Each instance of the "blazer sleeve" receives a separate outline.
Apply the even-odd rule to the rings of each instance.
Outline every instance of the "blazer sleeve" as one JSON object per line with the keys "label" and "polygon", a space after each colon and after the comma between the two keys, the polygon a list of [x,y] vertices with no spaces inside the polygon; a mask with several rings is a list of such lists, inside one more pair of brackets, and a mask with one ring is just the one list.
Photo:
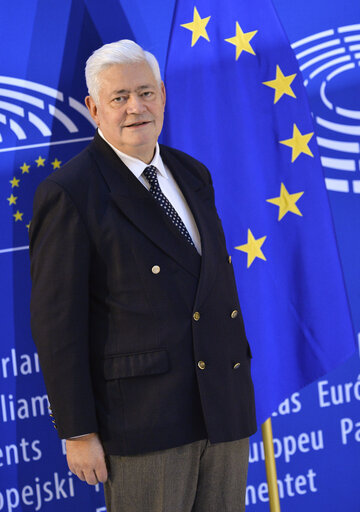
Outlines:
{"label": "blazer sleeve", "polygon": [[51,407],[60,439],[98,431],[90,372],[89,349],[89,285],[90,243],[86,227],[73,201],[66,191],[56,182],[48,179],[40,184],[35,195],[33,217],[30,228],[30,252],[32,285],[31,300],[31,329],[38,353]]}

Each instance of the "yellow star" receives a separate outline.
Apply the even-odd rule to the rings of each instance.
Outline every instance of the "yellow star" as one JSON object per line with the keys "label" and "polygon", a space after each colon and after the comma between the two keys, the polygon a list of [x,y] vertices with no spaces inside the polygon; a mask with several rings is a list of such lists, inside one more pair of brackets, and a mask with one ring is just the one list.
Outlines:
{"label": "yellow star", "polygon": [[275,198],[267,199],[267,202],[274,204],[279,206],[279,212],[278,219],[279,221],[284,217],[286,213],[291,212],[297,215],[302,216],[302,214],[296,205],[296,203],[301,196],[302,196],[304,192],[300,192],[292,194],[289,194],[284,184],[282,182],[281,185],[280,196]]}
{"label": "yellow star", "polygon": [[280,143],[292,148],[292,158],[291,162],[293,163],[302,152],[312,157],[314,156],[308,146],[308,144],[313,135],[313,132],[306,134],[301,134],[295,123],[293,125],[293,137],[290,139],[279,141]]}
{"label": "yellow star", "polygon": [[206,30],[206,27],[211,17],[211,16],[201,19],[201,18],[195,6],[194,9],[193,21],[188,23],[182,24],[181,26],[191,31],[192,33],[192,38],[191,47],[193,47],[201,36],[208,41],[210,41],[209,37]]}
{"label": "yellow star", "polygon": [[52,163],[51,161],[51,163],[53,167],[53,169],[61,168],[60,167],[60,166],[62,162],[60,161],[56,158],[55,159]]}
{"label": "yellow star", "polygon": [[14,215],[13,213],[14,219],[15,217],[15,222],[20,221],[18,220],[22,221],[23,219],[22,220],[23,213],[19,212],[19,211],[18,209]]}
{"label": "yellow star", "polygon": [[29,230],[31,223],[31,219],[28,224],[26,226],[27,230],[29,231]]}
{"label": "yellow star", "polygon": [[255,258],[259,258],[266,261],[266,258],[262,252],[261,248],[264,242],[267,237],[265,236],[256,240],[253,235],[250,229],[248,229],[248,239],[246,244],[240,246],[236,246],[235,249],[242,251],[247,253],[247,268],[249,268],[253,262]]}
{"label": "yellow star", "polygon": [[279,66],[277,64],[276,69],[276,79],[264,82],[262,83],[267,86],[275,89],[274,104],[276,104],[279,99],[285,94],[290,96],[296,98],[296,97],[290,86],[297,74],[287,75],[289,76],[284,76]]}
{"label": "yellow star", "polygon": [[11,181],[10,179],[9,181],[12,186],[12,188],[16,187],[20,187],[19,186],[20,179],[18,179],[14,177]]}
{"label": "yellow star", "polygon": [[250,40],[254,37],[258,30],[246,33],[243,32],[238,22],[236,22],[236,35],[231,38],[225,39],[225,41],[230,43],[236,46],[236,59],[237,61],[243,50],[251,54],[256,55],[253,49],[250,44]]}
{"label": "yellow star", "polygon": [[24,164],[19,168],[22,170],[22,174],[26,173],[30,173],[29,172],[30,165],[27,165],[24,161]]}
{"label": "yellow star", "polygon": [[45,158],[42,158],[40,155],[37,160],[34,161],[37,163],[37,167],[39,167],[44,166],[45,162]]}
{"label": "yellow star", "polygon": [[12,193],[11,196],[6,199],[9,201],[9,205],[17,204],[16,203],[16,199],[17,201],[18,197],[15,197]]}

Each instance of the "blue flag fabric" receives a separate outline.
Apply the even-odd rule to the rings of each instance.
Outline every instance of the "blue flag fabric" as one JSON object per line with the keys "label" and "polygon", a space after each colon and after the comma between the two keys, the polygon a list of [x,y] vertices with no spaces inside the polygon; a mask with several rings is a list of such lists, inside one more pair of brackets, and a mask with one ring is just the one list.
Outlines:
{"label": "blue flag fabric", "polygon": [[354,338],[328,201],[310,113],[298,65],[270,0],[219,1],[213,0],[178,0],[175,10],[165,75],[168,96],[163,141],[167,144],[187,152],[207,165],[213,177],[219,214],[222,219],[228,246],[234,265],[247,334],[253,353],[252,373],[254,378],[258,421],[264,422],[282,401],[292,393],[329,371],[352,354],[355,348]]}

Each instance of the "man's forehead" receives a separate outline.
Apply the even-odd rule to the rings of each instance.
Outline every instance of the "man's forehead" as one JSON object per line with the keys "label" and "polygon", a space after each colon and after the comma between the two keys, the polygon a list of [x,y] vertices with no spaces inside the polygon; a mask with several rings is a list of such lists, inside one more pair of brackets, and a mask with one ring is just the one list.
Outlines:
{"label": "man's forehead", "polygon": [[140,62],[117,64],[113,64],[104,69],[99,75],[99,80],[101,85],[104,85],[112,90],[131,90],[157,84],[155,77],[151,68],[146,61],[140,61]]}

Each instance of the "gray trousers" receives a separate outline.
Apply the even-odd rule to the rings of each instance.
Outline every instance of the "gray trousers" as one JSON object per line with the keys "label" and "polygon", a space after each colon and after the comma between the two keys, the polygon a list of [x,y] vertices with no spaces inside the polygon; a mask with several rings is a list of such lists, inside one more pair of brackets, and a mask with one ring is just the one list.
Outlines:
{"label": "gray trousers", "polygon": [[105,499],[108,512],[244,512],[249,449],[249,438],[231,442],[212,444],[206,439],[178,447],[134,456],[107,456],[107,462],[110,476],[104,486]]}

